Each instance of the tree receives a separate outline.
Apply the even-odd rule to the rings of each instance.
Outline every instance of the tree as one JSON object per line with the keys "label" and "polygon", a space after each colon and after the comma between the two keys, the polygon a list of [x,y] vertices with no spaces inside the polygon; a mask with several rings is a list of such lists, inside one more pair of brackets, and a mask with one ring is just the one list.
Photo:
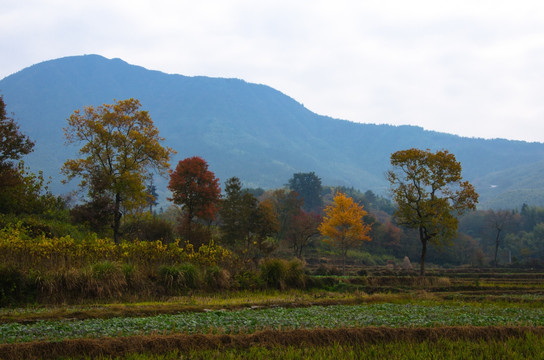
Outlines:
{"label": "tree", "polygon": [[222,238],[225,243],[231,246],[241,243],[244,243],[251,226],[250,220],[252,211],[257,207],[257,199],[250,193],[242,190],[242,185],[240,181],[237,177],[231,177],[225,183],[225,195],[221,203],[220,213]]}
{"label": "tree", "polygon": [[170,174],[170,180],[168,188],[173,194],[172,198],[167,199],[181,206],[184,211],[182,226],[183,233],[189,236],[192,234],[191,225],[195,217],[204,220],[213,220],[218,210],[218,204],[220,200],[221,191],[219,185],[219,180],[215,177],[214,173],[208,170],[208,165],[205,160],[196,156],[179,161],[175,171]]}
{"label": "tree", "polygon": [[322,235],[327,237],[326,241],[339,248],[342,256],[342,272],[345,273],[345,263],[348,250],[360,246],[365,241],[370,241],[369,233],[371,229],[370,225],[364,224],[363,219],[368,213],[351,198],[340,192],[335,195],[333,204],[326,207],[324,219],[317,229]]}
{"label": "tree", "polygon": [[422,246],[420,265],[420,275],[424,277],[425,269],[425,260],[428,243],[438,244],[452,240],[457,231],[458,223],[457,216],[468,210],[474,210],[478,199],[478,195],[470,183],[462,180],[460,163],[456,161],[455,156],[446,150],[433,152],[429,150],[425,151],[413,148],[407,150],[397,151],[391,155],[391,164],[394,168],[387,173],[393,195],[393,199],[397,204],[398,208],[395,213],[399,225],[418,230],[419,236]]}
{"label": "tree", "polygon": [[63,208],[62,200],[48,192],[47,183],[40,171],[37,175],[31,172],[25,166],[21,158],[33,151],[34,143],[25,135],[21,133],[15,120],[7,115],[5,103],[2,96],[0,96],[0,213],[41,213],[49,209]]}
{"label": "tree", "polygon": [[501,234],[503,230],[507,227],[512,219],[513,215],[511,211],[505,210],[497,210],[499,211],[490,210],[487,214],[486,220],[488,224],[495,233],[494,240],[494,267],[498,266],[497,259],[498,251],[500,244]]}
{"label": "tree", "polygon": [[295,257],[302,259],[303,251],[309,246],[319,233],[318,228],[322,220],[320,215],[315,213],[309,212],[299,209],[298,213],[292,217],[289,228],[286,234],[286,239],[289,245],[293,249]]}
{"label": "tree", "polygon": [[28,154],[33,151],[34,144],[28,137],[20,132],[19,127],[16,123],[15,120],[7,116],[4,100],[2,96],[0,96],[0,170],[7,168],[11,168],[9,162],[20,159],[24,155]]}
{"label": "tree", "polygon": [[154,170],[163,175],[169,167],[170,156],[175,153],[171,148],[161,146],[162,139],[159,133],[147,111],[140,110],[140,101],[132,99],[118,101],[114,104],[105,104],[96,108],[90,106],[84,108],[83,112],[76,110],[68,120],[68,126],[64,128],[67,144],[84,143],[79,152],[80,158],[67,160],[64,164],[62,170],[69,180],[77,176],[82,178],[80,188],[87,188],[90,197],[105,196],[111,198],[113,205],[113,237],[115,242],[119,241],[119,231],[123,208],[129,210],[145,204],[146,196],[146,182]]}
{"label": "tree", "polygon": [[149,206],[149,213],[153,215],[153,207],[156,207],[158,204],[158,198],[159,196],[157,192],[157,189],[154,183],[153,184],[153,179],[151,178],[149,183],[146,188],[147,200],[147,206]]}
{"label": "tree", "polygon": [[285,189],[277,189],[272,192],[269,198],[274,205],[275,211],[277,215],[277,219],[279,224],[278,239],[284,240],[292,226],[292,221],[295,216],[301,212],[301,208],[304,203],[303,199],[299,198],[298,194],[294,191],[289,191]]}
{"label": "tree", "polygon": [[304,201],[303,209],[306,211],[320,211],[322,206],[321,191],[321,179],[313,172],[308,173],[295,173],[288,183],[290,189],[298,193],[299,195]]}
{"label": "tree", "polygon": [[236,177],[232,177],[225,182],[225,196],[222,202],[220,211],[222,239],[227,244],[240,250],[245,258],[248,258],[254,245],[266,255],[268,246],[264,242],[268,236],[273,234],[278,231],[279,226],[274,213],[272,204],[268,202],[259,203],[257,199],[250,193],[242,189],[241,181]]}

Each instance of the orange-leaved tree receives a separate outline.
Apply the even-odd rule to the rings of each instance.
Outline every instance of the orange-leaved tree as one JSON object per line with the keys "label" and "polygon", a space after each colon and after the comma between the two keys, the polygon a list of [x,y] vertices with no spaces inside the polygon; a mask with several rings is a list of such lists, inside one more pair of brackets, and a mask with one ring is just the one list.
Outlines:
{"label": "orange-leaved tree", "polygon": [[323,222],[319,225],[318,229],[322,235],[326,236],[325,241],[330,243],[340,249],[342,257],[342,272],[345,273],[345,263],[348,250],[360,246],[365,241],[371,241],[369,234],[371,229],[370,225],[364,223],[363,219],[367,214],[362,205],[357,204],[353,199],[340,192],[335,195],[333,204],[326,207]]}
{"label": "orange-leaved tree", "polygon": [[173,201],[176,205],[180,205],[184,212],[181,227],[181,232],[187,237],[195,237],[198,235],[193,233],[192,224],[195,218],[209,221],[214,219],[217,212],[221,194],[219,184],[219,180],[215,177],[214,173],[208,170],[208,164],[201,158],[196,156],[179,161],[175,170],[170,175],[170,180],[168,188],[174,194],[168,200]]}
{"label": "orange-leaved tree", "polygon": [[147,111],[140,110],[140,101],[132,99],[118,101],[114,104],[105,104],[96,108],[91,106],[85,107],[83,111],[77,110],[68,118],[68,126],[64,128],[67,144],[84,143],[79,152],[80,158],[67,160],[63,166],[62,171],[69,180],[77,176],[82,178],[80,186],[88,189],[90,199],[108,197],[112,206],[112,225],[114,242],[118,243],[120,234],[119,229],[123,210],[130,210],[146,204],[147,197],[145,183],[154,171],[164,174],[169,167],[169,158],[175,151],[160,144],[163,140]]}

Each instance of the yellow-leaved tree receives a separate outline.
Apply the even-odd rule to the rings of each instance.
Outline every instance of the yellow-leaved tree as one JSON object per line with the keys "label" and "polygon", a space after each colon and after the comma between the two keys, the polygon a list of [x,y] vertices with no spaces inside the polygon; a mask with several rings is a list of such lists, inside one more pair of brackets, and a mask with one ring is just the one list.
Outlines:
{"label": "yellow-leaved tree", "polygon": [[437,245],[451,241],[457,233],[458,223],[457,216],[469,210],[474,210],[478,201],[478,196],[473,185],[463,179],[461,175],[461,165],[456,159],[454,155],[445,150],[433,152],[429,150],[412,149],[397,151],[391,155],[391,164],[394,168],[387,173],[393,195],[393,200],[397,203],[396,218],[399,225],[418,230],[422,248],[420,263],[420,275],[425,276],[425,261],[428,242]]}
{"label": "yellow-leaved tree", "polygon": [[371,241],[369,234],[372,225],[364,223],[363,219],[367,214],[362,205],[357,204],[353,199],[340,192],[335,195],[333,204],[326,207],[325,211],[325,215],[322,222],[318,228],[319,232],[324,236],[326,236],[325,241],[340,249],[342,257],[342,272],[345,273],[345,267],[347,252],[350,249],[358,247],[365,241]]}
{"label": "yellow-leaved tree", "polygon": [[68,126],[64,129],[67,143],[84,143],[79,152],[80,158],[67,160],[63,165],[62,172],[70,179],[77,176],[83,178],[79,186],[88,189],[89,198],[106,198],[111,205],[113,236],[115,242],[119,242],[119,231],[122,209],[128,210],[146,204],[147,197],[145,183],[150,178],[153,170],[164,175],[168,169],[170,156],[176,152],[160,144],[163,140],[147,111],[140,110],[140,101],[132,99],[118,101],[114,104],[105,104],[96,108],[91,106],[85,107],[83,111],[77,110],[68,118]]}

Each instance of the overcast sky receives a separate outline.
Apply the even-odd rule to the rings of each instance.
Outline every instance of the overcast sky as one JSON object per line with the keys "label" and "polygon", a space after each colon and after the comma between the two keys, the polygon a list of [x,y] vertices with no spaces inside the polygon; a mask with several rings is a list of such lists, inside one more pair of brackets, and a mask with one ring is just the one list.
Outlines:
{"label": "overcast sky", "polygon": [[331,1],[307,0],[169,0],[140,1],[136,0],[0,0],[0,79],[38,62],[72,55],[97,54],[168,73],[240,78],[250,82],[266,84],[292,97],[318,114],[364,123],[419,125],[427,129],[472,137],[501,138],[544,142],[544,0],[479,1],[449,0],[337,0]]}

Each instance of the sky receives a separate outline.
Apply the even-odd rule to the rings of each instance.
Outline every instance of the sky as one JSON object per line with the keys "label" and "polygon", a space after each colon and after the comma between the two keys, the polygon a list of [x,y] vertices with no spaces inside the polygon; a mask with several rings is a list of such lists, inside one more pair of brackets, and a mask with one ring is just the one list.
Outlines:
{"label": "sky", "polygon": [[310,0],[151,0],[0,0],[0,79],[39,62],[74,55],[97,54],[154,70],[190,76],[237,78],[250,82],[268,85],[293,98],[315,113],[362,123],[422,126],[426,129],[471,137],[492,138],[544,142],[544,0],[510,0],[506,1],[456,0]]}

